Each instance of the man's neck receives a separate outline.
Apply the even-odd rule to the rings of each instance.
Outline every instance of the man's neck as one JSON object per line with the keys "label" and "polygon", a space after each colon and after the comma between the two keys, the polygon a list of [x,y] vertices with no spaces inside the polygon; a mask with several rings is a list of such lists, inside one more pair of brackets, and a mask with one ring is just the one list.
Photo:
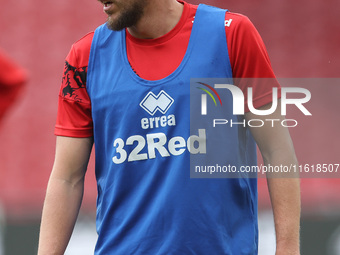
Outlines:
{"label": "man's neck", "polygon": [[183,10],[183,5],[175,0],[149,0],[149,2],[145,9],[143,16],[139,22],[134,26],[127,28],[128,32],[133,36],[137,38],[146,39],[154,39],[160,37],[164,35],[173,29],[179,21],[181,17]]}

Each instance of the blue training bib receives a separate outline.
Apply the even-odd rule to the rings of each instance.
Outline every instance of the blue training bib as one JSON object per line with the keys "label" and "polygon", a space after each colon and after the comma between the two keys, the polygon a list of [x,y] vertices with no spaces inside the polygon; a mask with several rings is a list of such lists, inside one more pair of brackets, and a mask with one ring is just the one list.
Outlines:
{"label": "blue training bib", "polygon": [[[215,134],[209,130],[197,129],[190,131],[190,78],[229,78],[232,83],[232,72],[229,60],[224,23],[225,10],[199,4],[195,18],[187,51],[180,65],[172,74],[161,80],[151,81],[145,80],[136,75],[129,64],[126,52],[125,31],[110,31],[105,24],[99,27],[95,32],[91,48],[87,80],[87,90],[91,100],[96,159],[96,175],[98,188],[97,209],[97,226],[98,238],[95,254],[113,255],[142,254],[158,255],[183,254],[227,254],[232,255],[257,254],[257,179],[225,179],[190,178],[190,154],[196,154],[204,157],[204,151],[194,150],[189,145],[204,139],[209,150],[209,141]],[[249,164],[249,159],[256,163],[256,148],[253,142],[246,139],[247,131],[238,129],[226,135],[226,150],[225,161],[237,164]],[[225,105],[227,113],[231,116],[230,100]]]}

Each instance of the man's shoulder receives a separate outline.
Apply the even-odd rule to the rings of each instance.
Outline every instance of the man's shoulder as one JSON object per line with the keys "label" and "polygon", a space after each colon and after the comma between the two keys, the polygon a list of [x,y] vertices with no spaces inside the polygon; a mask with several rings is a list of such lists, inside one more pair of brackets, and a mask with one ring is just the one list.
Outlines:
{"label": "man's shoulder", "polygon": [[232,29],[232,28],[237,29],[241,28],[242,29],[249,30],[247,29],[252,29],[253,25],[249,18],[246,15],[239,13],[231,11],[228,9],[218,7],[210,5],[205,5],[204,3],[204,6],[206,6],[207,10],[214,13],[216,11],[221,11],[225,12],[225,26]]}
{"label": "man's shoulder", "polygon": [[91,46],[94,34],[94,32],[92,31],[84,36],[73,44],[72,47],[71,51],[67,58],[67,61],[79,67],[83,67],[88,65],[89,58]]}
{"label": "man's shoulder", "polygon": [[227,11],[225,17],[225,24],[227,35],[231,36],[234,33],[238,35],[238,36],[248,34],[255,34],[253,33],[257,30],[256,29],[254,25],[250,19],[246,15],[234,12]]}
{"label": "man's shoulder", "polygon": [[242,26],[246,26],[250,24],[251,24],[251,22],[249,18],[246,15],[234,12],[227,11],[226,14],[225,19],[227,20],[232,19],[234,23],[238,23],[237,24]]}
{"label": "man's shoulder", "polygon": [[89,52],[91,48],[92,40],[93,40],[94,32],[90,32],[77,41],[73,44],[73,48],[78,51],[83,52]]}

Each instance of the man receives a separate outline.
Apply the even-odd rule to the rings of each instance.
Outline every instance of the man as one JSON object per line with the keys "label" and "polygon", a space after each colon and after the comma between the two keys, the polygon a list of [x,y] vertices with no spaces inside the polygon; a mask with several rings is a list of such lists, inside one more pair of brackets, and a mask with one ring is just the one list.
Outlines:
{"label": "man", "polygon": [[[57,139],[55,160],[47,190],[42,219],[39,248],[39,254],[63,254],[72,232],[81,203],[85,173],[93,142],[96,147],[96,175],[98,187],[97,212],[97,225],[98,239],[94,254],[257,254],[257,210],[256,179],[241,178],[203,179],[190,178],[190,155],[205,156],[204,148],[214,134],[208,130],[200,130],[190,133],[190,78],[219,78],[274,77],[263,43],[256,30],[246,17],[203,5],[197,6],[174,0],[127,0],[109,1],[101,0],[108,15],[107,23],[74,44],[66,60],[63,82],[59,97],[59,107],[56,128]],[[298,179],[272,179],[268,181],[275,219],[277,247],[276,255],[285,254],[299,254],[299,216],[300,212],[299,183]],[[288,131],[283,126],[265,126],[250,130],[260,149],[266,164],[277,165],[297,164],[293,147]],[[225,164],[239,158],[238,166],[254,161],[254,144],[248,128],[237,128],[235,135],[226,134],[237,147],[226,145]],[[253,93],[254,106],[259,109],[267,109],[272,101],[272,86],[257,86]],[[262,118],[247,111],[245,119]],[[282,119],[278,109],[270,118]],[[240,89],[246,90],[244,83],[239,83]]]}

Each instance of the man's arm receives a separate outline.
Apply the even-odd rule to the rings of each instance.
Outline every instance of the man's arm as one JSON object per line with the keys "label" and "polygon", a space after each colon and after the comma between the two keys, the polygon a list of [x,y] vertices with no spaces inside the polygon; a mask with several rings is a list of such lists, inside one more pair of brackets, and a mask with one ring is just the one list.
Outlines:
{"label": "man's arm", "polygon": [[[267,180],[274,216],[276,239],[276,255],[300,255],[299,248],[300,210],[301,212],[300,199],[300,182],[298,174],[292,173],[286,174],[278,173],[280,174],[267,175]],[[246,113],[246,119],[262,119],[266,124],[262,127],[254,127],[250,128],[252,134],[261,152],[265,165],[271,164],[271,166],[280,165],[284,165],[289,166],[298,164],[293,145],[288,129],[282,126],[279,121],[275,121],[274,128],[271,121],[265,121],[265,119],[284,119],[280,112],[281,110],[279,106],[276,111],[269,116],[259,116],[252,113]],[[269,109],[268,104],[259,109]],[[278,105],[281,105],[279,100]]]}
{"label": "man's arm", "polygon": [[55,160],[47,188],[42,217],[40,233],[38,255],[47,255],[63,255],[70,238],[77,218],[83,195],[84,181],[87,166],[93,143],[93,138],[76,138],[57,136]]}

